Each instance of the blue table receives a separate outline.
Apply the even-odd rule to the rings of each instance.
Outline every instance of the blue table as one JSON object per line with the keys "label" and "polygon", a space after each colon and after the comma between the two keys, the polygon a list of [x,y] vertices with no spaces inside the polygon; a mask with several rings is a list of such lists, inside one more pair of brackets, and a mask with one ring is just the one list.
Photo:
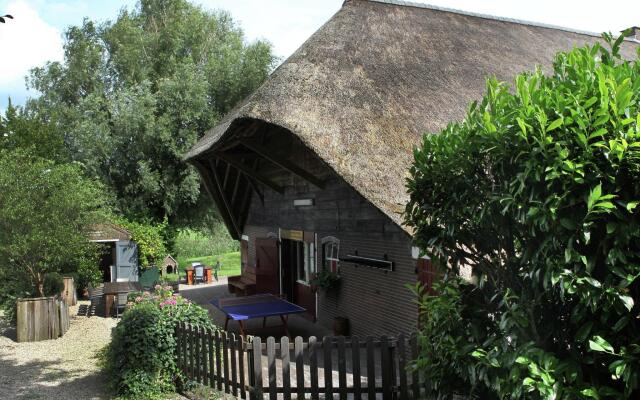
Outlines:
{"label": "blue table", "polygon": [[249,319],[258,318],[263,318],[263,327],[265,326],[267,317],[274,316],[278,316],[281,318],[286,334],[289,335],[287,322],[290,314],[301,313],[307,311],[304,308],[277,297],[271,294],[259,294],[250,296],[223,298],[214,298],[209,302],[226,314],[225,327],[226,331],[230,319],[234,320],[239,322],[241,336],[245,335],[244,321]]}

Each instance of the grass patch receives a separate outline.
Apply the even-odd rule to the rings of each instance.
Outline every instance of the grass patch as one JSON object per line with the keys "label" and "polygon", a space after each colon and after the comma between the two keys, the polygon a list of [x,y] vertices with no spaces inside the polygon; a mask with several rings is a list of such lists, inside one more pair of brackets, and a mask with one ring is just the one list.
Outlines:
{"label": "grass patch", "polygon": [[[179,273],[181,278],[185,278],[184,268],[190,266],[192,262],[200,262],[205,265],[209,266],[213,266],[219,258],[222,265],[218,275],[219,277],[226,276],[240,275],[240,252],[235,251],[213,256],[191,257],[192,258],[178,257],[177,259],[179,266]],[[166,281],[176,281],[179,275],[175,274],[168,274],[165,278]]]}

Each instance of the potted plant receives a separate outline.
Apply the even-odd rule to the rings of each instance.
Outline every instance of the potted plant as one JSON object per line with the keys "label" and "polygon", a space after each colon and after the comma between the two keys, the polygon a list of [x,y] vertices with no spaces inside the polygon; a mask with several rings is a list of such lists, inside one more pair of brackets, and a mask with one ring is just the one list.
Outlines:
{"label": "potted plant", "polygon": [[312,288],[315,292],[319,289],[326,291],[330,291],[338,288],[340,285],[341,278],[339,274],[331,271],[327,269],[324,269],[314,275],[310,282]]}

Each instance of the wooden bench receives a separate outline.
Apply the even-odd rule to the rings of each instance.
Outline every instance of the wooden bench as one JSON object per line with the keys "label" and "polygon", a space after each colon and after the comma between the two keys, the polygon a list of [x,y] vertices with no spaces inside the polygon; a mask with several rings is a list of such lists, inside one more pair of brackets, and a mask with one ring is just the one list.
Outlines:
{"label": "wooden bench", "polygon": [[230,293],[234,293],[237,295],[241,295],[245,296],[255,294],[256,292],[256,274],[255,267],[245,267],[241,275],[233,276],[228,276],[228,288]]}

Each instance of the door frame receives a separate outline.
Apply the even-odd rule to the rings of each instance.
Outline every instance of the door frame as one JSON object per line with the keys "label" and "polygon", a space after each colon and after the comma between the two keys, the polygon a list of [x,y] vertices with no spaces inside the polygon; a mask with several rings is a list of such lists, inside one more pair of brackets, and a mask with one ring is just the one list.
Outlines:
{"label": "door frame", "polygon": [[[283,274],[282,267],[283,269],[282,254],[282,240],[285,239],[307,243],[305,239],[306,235],[313,235],[312,244],[313,242],[313,270],[309,272],[315,275],[318,271],[318,234],[315,232],[299,230],[285,229],[279,226],[278,231],[278,249],[279,277],[280,295],[284,297],[283,286]],[[313,296],[314,306],[313,314],[314,322],[318,317],[318,292],[316,291]],[[301,284],[308,287],[310,291],[312,286],[308,283],[300,283]],[[295,282],[299,284],[298,280]]]}

